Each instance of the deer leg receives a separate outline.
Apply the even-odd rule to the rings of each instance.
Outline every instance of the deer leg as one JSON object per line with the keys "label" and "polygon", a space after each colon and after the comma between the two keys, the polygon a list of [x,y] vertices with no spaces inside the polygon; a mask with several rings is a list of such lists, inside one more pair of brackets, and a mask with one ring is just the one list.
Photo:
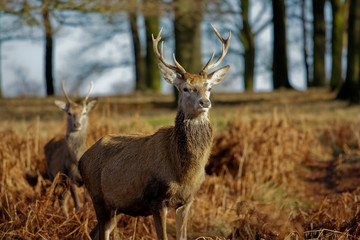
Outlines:
{"label": "deer leg", "polygon": [[78,195],[77,188],[73,183],[70,183],[70,189],[71,195],[74,201],[74,206],[77,211],[80,207],[79,199]]}
{"label": "deer leg", "polygon": [[53,209],[54,208],[56,204],[57,201],[59,206],[59,207],[63,207],[62,206],[64,199],[65,192],[64,191],[64,187],[60,184],[57,183],[54,188],[54,189],[53,193],[54,197],[52,204]]}
{"label": "deer leg", "polygon": [[112,218],[111,216],[110,220],[105,223],[105,239],[108,240],[110,235],[110,234],[116,226],[118,221],[116,213],[113,211],[111,211]]}
{"label": "deer leg", "polygon": [[97,224],[92,230],[90,233],[90,236],[92,240],[99,240],[99,224]]}
{"label": "deer leg", "polygon": [[61,206],[66,217],[70,216],[68,214],[68,206],[69,192],[65,190],[62,194],[59,195],[59,200],[60,206]]}
{"label": "deer leg", "polygon": [[[110,234],[116,226],[118,221],[118,220],[115,214],[109,221],[108,223],[105,223],[105,230],[103,235],[105,235],[104,238],[109,240]],[[91,239],[95,240],[99,240],[100,238],[100,226],[98,223],[93,229],[90,234]]]}
{"label": "deer leg", "polygon": [[95,210],[98,222],[97,226],[92,230],[91,234],[92,238],[94,236],[93,240],[94,239],[103,240],[108,240],[111,232],[116,225],[116,217],[113,211],[107,208],[105,203],[103,199],[95,197],[92,199]]}
{"label": "deer leg", "polygon": [[179,240],[186,240],[187,238],[187,226],[188,214],[193,201],[191,199],[191,201],[180,207],[176,209],[176,239]]}
{"label": "deer leg", "polygon": [[153,216],[154,221],[158,239],[161,240],[167,240],[166,227],[166,221],[167,209],[166,207],[163,207],[159,208],[152,210]]}
{"label": "deer leg", "polygon": [[87,198],[88,192],[86,187],[84,185],[83,189],[84,187],[84,194],[83,192],[84,202],[84,206],[87,202]]}
{"label": "deer leg", "polygon": [[52,208],[54,208],[56,203],[57,198],[59,202],[61,195],[59,195],[57,191],[58,191],[58,185],[56,184],[54,188],[53,195],[54,196],[52,204]]}

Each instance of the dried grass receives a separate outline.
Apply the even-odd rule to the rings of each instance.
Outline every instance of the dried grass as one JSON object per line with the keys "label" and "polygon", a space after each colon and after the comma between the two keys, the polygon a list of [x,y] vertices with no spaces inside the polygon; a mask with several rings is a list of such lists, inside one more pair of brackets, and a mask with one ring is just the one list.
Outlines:
{"label": "dried grass", "polygon": [[[318,172],[308,165],[314,161],[333,162],[331,170],[334,178],[339,180],[341,176],[351,173],[358,176],[349,170],[360,169],[360,134],[359,124],[354,121],[332,121],[310,128],[303,123],[290,118],[274,109],[270,118],[263,118],[239,115],[232,120],[222,129],[217,131],[214,141],[213,152],[207,169],[208,175],[196,198],[191,211],[189,226],[189,238],[202,240],[227,239],[355,239],[360,237],[360,225],[359,202],[360,190],[352,186],[345,191],[338,192],[327,189],[331,194],[312,196],[318,190],[309,191],[309,186],[314,184],[307,179]],[[20,132],[8,127],[0,130],[0,222],[0,239],[89,239],[89,233],[96,223],[96,218],[90,201],[77,212],[71,211],[67,219],[58,205],[53,206],[54,198],[53,193],[57,179],[52,183],[44,178],[46,163],[42,149],[47,140],[58,131],[52,128],[53,124],[39,119],[21,126],[27,131]],[[92,114],[91,133],[92,143],[107,133],[140,131],[146,133],[152,132],[157,128],[150,124],[148,119],[141,116],[140,109],[128,115],[118,115],[112,105],[104,107]],[[118,228],[111,235],[111,239],[157,239],[151,216],[135,218],[119,214]],[[169,239],[175,239],[174,212],[169,211],[168,230]]]}

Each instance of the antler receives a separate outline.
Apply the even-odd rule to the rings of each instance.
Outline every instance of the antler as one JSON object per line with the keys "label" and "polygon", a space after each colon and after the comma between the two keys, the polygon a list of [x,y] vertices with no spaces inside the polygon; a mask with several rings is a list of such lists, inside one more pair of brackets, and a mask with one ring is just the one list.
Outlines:
{"label": "antler", "polygon": [[167,63],[163,57],[163,42],[161,42],[160,53],[158,49],[158,44],[161,39],[161,33],[163,28],[161,28],[161,29],[156,38],[156,40],[153,35],[152,33],[153,49],[155,54],[159,59],[166,67],[179,73],[182,75],[183,75],[187,72],[186,71],[177,61],[175,57],[175,55],[173,52],[173,60],[175,64],[175,66],[168,63]]}
{"label": "antler", "polygon": [[215,63],[211,64],[210,63],[212,62],[215,53],[213,52],[211,57],[210,59],[204,67],[201,73],[207,74],[208,71],[218,66],[223,59],[227,53],[229,45],[229,41],[231,37],[231,32],[229,32],[229,35],[227,39],[222,38],[222,37],[213,25],[211,23],[211,26],[222,43],[222,53],[221,55]]}
{"label": "antler", "polygon": [[66,92],[65,87],[65,80],[63,80],[62,83],[62,89],[65,97],[69,104],[70,103],[74,103],[69,97]]}
{"label": "antler", "polygon": [[84,100],[85,101],[83,101],[85,105],[89,97],[91,92],[92,92],[93,88],[93,81],[91,81],[90,84],[90,88],[87,95]]}

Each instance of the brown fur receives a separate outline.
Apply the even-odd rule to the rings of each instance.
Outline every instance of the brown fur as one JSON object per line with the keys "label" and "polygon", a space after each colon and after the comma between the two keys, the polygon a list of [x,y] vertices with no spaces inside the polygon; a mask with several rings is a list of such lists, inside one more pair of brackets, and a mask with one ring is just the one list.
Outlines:
{"label": "brown fur", "polygon": [[209,157],[212,140],[212,131],[208,117],[208,111],[212,105],[209,98],[212,85],[218,84],[227,73],[229,65],[219,69],[208,75],[206,71],[218,65],[226,53],[229,39],[223,41],[226,49],[215,64],[210,65],[211,59],[200,74],[190,74],[174,60],[176,66],[166,63],[162,55],[163,51],[158,52],[157,45],[161,38],[161,30],[156,39],[153,36],[153,45],[155,54],[163,64],[159,64],[160,71],[165,80],[176,87],[179,91],[179,107],[175,122],[175,126],[162,128],[152,135],[143,136],[135,135],[111,135],[105,136],[84,153],[79,163],[79,168],[85,184],[91,196],[98,220],[98,224],[90,234],[93,239],[108,240],[110,233],[117,224],[116,214],[121,213],[136,216],[153,215],[158,239],[167,239],[166,230],[166,216],[168,207],[176,208],[176,234],[178,240],[186,240],[186,226],[189,210],[195,195],[205,178],[205,165]]}
{"label": "brown fur", "polygon": [[50,180],[54,180],[54,179],[58,172],[64,173],[66,175],[73,181],[81,181],[81,176],[77,168],[78,162],[83,153],[87,150],[88,146],[88,136],[85,128],[85,132],[80,132],[70,133],[68,136],[60,135],[57,136],[52,139],[45,145],[44,150],[47,161],[47,174]]}
{"label": "brown fur", "polygon": [[[88,133],[87,135],[88,119],[87,114],[95,105],[96,101],[94,100],[86,104],[85,102],[80,104],[72,103],[65,103],[60,101],[56,101],[56,104],[64,111],[68,113],[67,122],[67,132],[66,136],[57,136],[52,139],[45,145],[44,150],[47,163],[47,174],[50,180],[53,181],[55,177],[59,172],[65,175],[61,178],[63,185],[70,189],[71,195],[74,201],[74,205],[75,209],[79,209],[80,205],[76,187],[73,183],[81,183],[82,179],[78,167],[78,162],[83,153],[88,149]],[[68,215],[67,206],[68,194],[63,193],[56,193],[58,196],[65,215]],[[68,183],[65,176],[69,177],[71,181]],[[62,194],[66,196],[63,198]]]}
{"label": "brown fur", "polygon": [[[152,202],[163,202],[166,206],[175,207],[192,196],[197,190],[204,178],[204,168],[209,155],[212,138],[212,132],[209,121],[197,123],[193,120],[185,120],[183,114],[179,113],[174,127],[162,128],[154,134],[149,136],[122,136],[110,135],[103,138],[88,150],[80,160],[79,167],[89,192],[92,196],[102,196],[108,203],[109,207],[133,216],[144,215],[150,211]],[[143,199],[147,199],[143,211],[133,211]],[[150,191],[146,188],[157,188],[158,191]],[[189,189],[185,188],[187,184],[191,185]]]}
{"label": "brown fur", "polygon": [[[204,180],[205,174],[204,168],[210,153],[212,138],[212,131],[207,114],[210,104],[205,107],[199,102],[208,100],[211,83],[208,79],[194,83],[182,81],[176,85],[180,92],[179,103],[179,109],[175,121],[175,126],[162,128],[152,135],[143,136],[139,135],[109,135],[104,137],[91,147],[80,159],[79,168],[85,184],[92,198],[99,224],[92,232],[92,238],[97,239],[107,239],[116,222],[116,213],[123,213],[134,216],[141,216],[153,214],[157,233],[159,239],[166,239],[165,217],[167,207],[175,208],[177,212],[177,229],[178,239],[186,239],[186,224],[187,214],[196,193]],[[227,71],[229,67],[225,67],[222,71]],[[219,75],[224,78],[224,73]]]}
{"label": "brown fur", "polygon": [[160,206],[178,208],[186,203],[191,202],[195,194],[204,180],[204,168],[209,156],[212,139],[212,129],[207,118],[203,120],[193,119],[185,119],[183,113],[179,112],[176,118],[175,127],[162,128],[152,135],[148,136],[122,136],[110,135],[101,139],[84,154],[80,161],[79,166],[83,179],[90,194],[96,204],[96,199],[102,199],[101,203],[105,202],[106,206],[102,211],[112,212],[110,217],[114,217],[114,209],[118,213],[123,213],[134,216],[144,216],[150,214]]}

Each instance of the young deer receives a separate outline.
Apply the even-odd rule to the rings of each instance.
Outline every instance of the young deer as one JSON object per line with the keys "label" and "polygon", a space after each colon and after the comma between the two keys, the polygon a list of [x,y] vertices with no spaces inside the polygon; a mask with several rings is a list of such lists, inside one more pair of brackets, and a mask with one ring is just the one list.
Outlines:
{"label": "young deer", "polygon": [[230,35],[224,40],[213,26],[214,31],[222,42],[222,54],[216,62],[211,64],[214,54],[199,74],[190,74],[178,63],[173,55],[175,65],[168,64],[163,57],[163,47],[158,51],[158,44],[161,39],[161,30],[153,43],[154,52],[162,63],[159,67],[162,74],[166,81],[176,86],[179,91],[179,99],[178,110],[174,126],[162,128],[152,135],[141,136],[137,135],[109,135],[102,138],[87,151],[83,155],[79,163],[79,168],[85,185],[91,196],[99,224],[92,230],[91,235],[93,239],[109,239],[109,235],[117,223],[116,214],[123,213],[133,216],[144,216],[152,214],[154,219],[158,239],[167,239],[166,230],[167,207],[176,208],[176,233],[177,239],[186,240],[186,224],[189,210],[195,195],[205,178],[204,168],[210,154],[212,141],[212,130],[207,111],[211,108],[210,96],[211,86],[220,83],[228,71],[230,66],[226,66],[209,74],[208,71],[218,66],[228,51]]}
{"label": "young deer", "polygon": [[[63,80],[62,87],[67,103],[55,99],[55,103],[59,108],[67,113],[67,129],[66,136],[57,136],[52,139],[45,145],[44,150],[47,161],[47,175],[52,182],[59,171],[71,179],[70,185],[69,187],[66,180],[64,177],[62,183],[69,188],[74,202],[75,209],[78,209],[80,205],[76,187],[74,183],[82,181],[78,168],[78,162],[83,153],[88,149],[88,136],[87,132],[88,124],[88,113],[92,110],[96,103],[96,99],[86,103],[93,87],[93,83],[91,82],[90,90],[84,100],[80,103],[76,103],[71,100],[66,93]],[[67,215],[67,201],[69,196],[67,193],[63,199],[60,193],[59,196],[60,204],[62,205],[64,213]]]}

